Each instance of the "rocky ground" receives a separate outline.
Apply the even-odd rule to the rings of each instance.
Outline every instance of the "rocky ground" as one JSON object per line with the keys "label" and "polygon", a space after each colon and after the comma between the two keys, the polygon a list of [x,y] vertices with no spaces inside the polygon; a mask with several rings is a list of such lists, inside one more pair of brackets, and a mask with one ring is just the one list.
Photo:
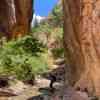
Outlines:
{"label": "rocky ground", "polygon": [[9,87],[9,89],[5,88],[6,89],[0,89],[0,100],[100,100],[94,97],[89,97],[87,93],[85,92],[77,91],[72,88],[68,87],[70,88],[66,88],[61,84],[63,83],[55,83],[55,90],[52,90],[48,87],[50,82],[49,80],[41,78],[39,79],[38,77],[37,82],[35,86],[31,86],[23,84],[23,83],[18,81],[16,84],[16,85]]}
{"label": "rocky ground", "polygon": [[[32,86],[26,85],[19,81],[17,81],[17,83],[8,88],[2,88],[0,92],[0,100],[49,100],[49,98],[51,97],[53,90],[52,92],[49,88],[49,85],[50,81],[46,79],[41,78],[39,79],[38,77],[37,82],[34,86]],[[57,84],[56,82],[56,85],[61,85],[59,83]]]}
{"label": "rocky ground", "polygon": [[[34,86],[29,85],[25,84],[22,82],[15,79],[14,82],[10,82],[10,86],[9,87],[1,88],[0,89],[0,100],[99,100],[98,98],[94,97],[89,97],[86,91],[74,90],[73,88],[69,87],[67,87],[67,88],[63,86],[63,81],[58,81],[54,83],[54,88],[56,89],[50,89],[49,85],[50,83],[50,79],[48,78],[46,78],[39,76],[36,78],[36,82]],[[61,72],[63,72],[59,74],[60,76],[64,73],[62,69],[60,67],[60,70],[59,69],[55,70],[56,69],[52,69],[52,72],[57,76],[57,74],[59,71]],[[57,65],[63,64],[58,62],[61,62],[57,60],[56,65],[59,64]],[[55,74],[55,73],[56,70],[58,72]],[[63,78],[62,76],[61,78]]]}
{"label": "rocky ground", "polygon": [[[7,81],[8,79],[4,77],[0,79],[1,80],[1,84],[3,84],[0,89],[0,100],[49,100],[51,97],[53,91],[51,91],[49,87],[50,81],[50,79],[38,76],[36,79],[36,82],[34,86],[28,85],[30,84],[25,84],[22,82],[15,79],[13,79],[13,83],[11,80],[10,82],[10,86],[6,86],[6,88],[5,85],[8,85]],[[54,69],[58,67],[55,64],[51,70],[52,70]],[[63,84],[59,83],[54,84],[60,86]],[[3,86],[4,88],[2,88]]]}

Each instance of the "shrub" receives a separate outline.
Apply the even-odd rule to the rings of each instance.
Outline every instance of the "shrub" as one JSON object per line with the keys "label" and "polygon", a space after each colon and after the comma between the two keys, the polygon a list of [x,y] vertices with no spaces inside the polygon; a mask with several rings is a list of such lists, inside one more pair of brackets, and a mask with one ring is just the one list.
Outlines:
{"label": "shrub", "polygon": [[42,73],[48,69],[48,67],[47,62],[46,62],[44,53],[46,50],[45,46],[36,39],[31,36],[25,36],[25,37],[17,39],[18,40],[14,40],[7,42],[3,43],[3,44],[0,48],[0,53],[1,51],[0,58],[0,74],[4,74],[5,73],[7,75],[12,75],[16,76],[17,79],[24,80],[29,80],[33,78],[34,78],[34,76]]}
{"label": "shrub", "polygon": [[64,48],[53,48],[52,51],[54,58],[60,58],[64,57]]}

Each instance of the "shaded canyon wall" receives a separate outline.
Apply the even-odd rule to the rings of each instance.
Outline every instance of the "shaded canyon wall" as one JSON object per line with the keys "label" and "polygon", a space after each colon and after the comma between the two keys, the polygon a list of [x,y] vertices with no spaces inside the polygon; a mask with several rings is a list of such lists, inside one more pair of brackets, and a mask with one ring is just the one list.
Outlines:
{"label": "shaded canyon wall", "polygon": [[33,12],[32,10],[33,6],[32,8],[33,4],[33,0],[1,0],[0,3],[0,36],[4,35],[5,36],[8,38],[14,38],[20,36],[22,36],[30,31],[30,23],[32,19]]}

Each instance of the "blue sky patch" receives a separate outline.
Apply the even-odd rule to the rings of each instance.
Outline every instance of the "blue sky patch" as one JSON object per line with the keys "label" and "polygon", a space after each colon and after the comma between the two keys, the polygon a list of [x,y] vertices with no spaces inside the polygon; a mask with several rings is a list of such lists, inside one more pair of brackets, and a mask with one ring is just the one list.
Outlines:
{"label": "blue sky patch", "polygon": [[34,6],[35,14],[41,16],[48,16],[48,15],[53,8],[56,4],[58,0],[34,0]]}

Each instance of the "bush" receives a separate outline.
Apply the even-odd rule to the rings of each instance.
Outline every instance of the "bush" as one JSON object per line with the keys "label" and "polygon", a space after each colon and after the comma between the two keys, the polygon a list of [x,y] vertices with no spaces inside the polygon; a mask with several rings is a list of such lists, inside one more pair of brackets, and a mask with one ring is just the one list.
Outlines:
{"label": "bush", "polygon": [[[12,75],[16,76],[17,79],[24,80],[29,80],[33,78],[34,78],[34,76],[42,73],[46,71],[48,68],[47,61],[46,63],[44,52],[46,52],[46,50],[45,46],[36,39],[31,36],[25,36],[25,37],[17,39],[18,40],[14,40],[7,42],[3,43],[3,44],[0,48],[1,55],[0,56],[0,74]],[[45,59],[42,59],[43,58]]]}
{"label": "bush", "polygon": [[52,22],[51,22],[53,26],[63,27],[63,9],[61,4],[57,4],[52,11],[49,16],[52,18]]}
{"label": "bush", "polygon": [[53,48],[52,51],[53,55],[55,59],[58,58],[60,58],[64,57],[64,48]]}

